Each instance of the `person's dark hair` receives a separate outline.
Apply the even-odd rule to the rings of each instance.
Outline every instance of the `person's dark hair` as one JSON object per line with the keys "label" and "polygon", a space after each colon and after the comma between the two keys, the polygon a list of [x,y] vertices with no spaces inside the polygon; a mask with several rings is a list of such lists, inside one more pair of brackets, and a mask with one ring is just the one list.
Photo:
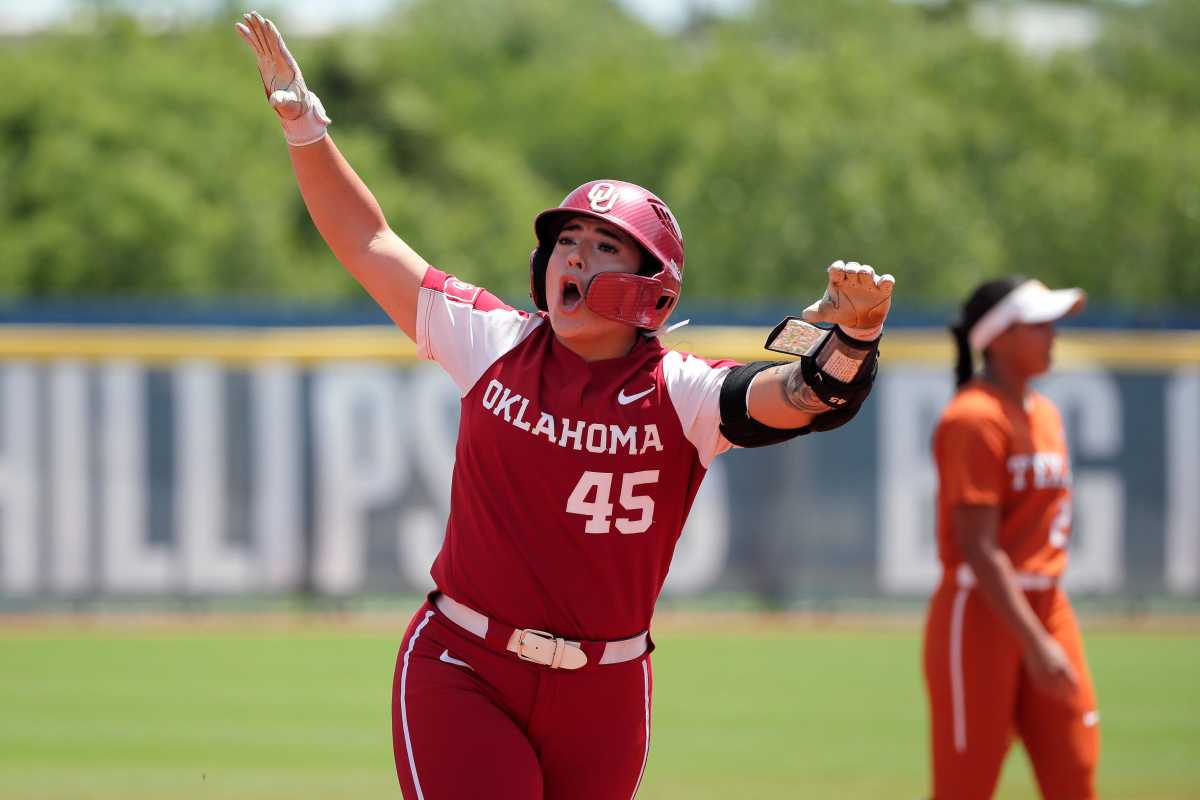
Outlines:
{"label": "person's dark hair", "polygon": [[974,377],[974,365],[969,340],[970,331],[981,318],[1016,288],[1028,280],[1022,276],[1013,276],[986,282],[976,287],[962,307],[959,318],[948,327],[955,341],[957,351],[956,372],[956,386],[960,388]]}

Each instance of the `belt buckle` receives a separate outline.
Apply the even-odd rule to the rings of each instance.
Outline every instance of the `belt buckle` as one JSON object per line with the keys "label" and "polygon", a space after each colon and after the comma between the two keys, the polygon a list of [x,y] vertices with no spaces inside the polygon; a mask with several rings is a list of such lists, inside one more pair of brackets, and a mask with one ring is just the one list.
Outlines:
{"label": "belt buckle", "polygon": [[[520,659],[548,666],[553,664],[555,653],[565,645],[565,640],[552,636],[549,632],[533,629],[521,629],[519,632],[517,654]],[[533,637],[535,642],[527,644],[526,637]],[[548,647],[548,652],[544,649]]]}

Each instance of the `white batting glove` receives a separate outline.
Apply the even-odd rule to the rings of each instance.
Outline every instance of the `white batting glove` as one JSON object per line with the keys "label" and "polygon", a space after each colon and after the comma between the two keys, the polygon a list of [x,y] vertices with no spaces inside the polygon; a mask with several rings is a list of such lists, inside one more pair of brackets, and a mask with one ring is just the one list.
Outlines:
{"label": "white batting glove", "polygon": [[300,146],[311,144],[323,138],[331,121],[316,94],[307,89],[298,64],[287,48],[281,35],[273,23],[256,12],[243,15],[243,23],[235,23],[235,28],[255,53],[257,64],[269,102],[280,118],[289,145]]}
{"label": "white batting glove", "polygon": [[802,318],[809,323],[821,322],[834,323],[847,335],[859,341],[872,341],[880,336],[884,322],[890,308],[895,279],[891,274],[877,275],[871,266],[838,260],[828,267],[829,281],[824,296],[802,312]]}

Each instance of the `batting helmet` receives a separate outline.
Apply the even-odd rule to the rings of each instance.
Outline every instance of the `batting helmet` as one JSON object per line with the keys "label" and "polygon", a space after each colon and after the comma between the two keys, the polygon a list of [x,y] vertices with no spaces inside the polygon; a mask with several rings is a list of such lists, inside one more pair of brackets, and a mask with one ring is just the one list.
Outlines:
{"label": "batting helmet", "polygon": [[634,184],[617,180],[596,180],[584,184],[569,193],[560,205],[539,214],[534,223],[538,244],[531,256],[530,293],[536,308],[547,311],[546,274],[549,257],[563,224],[568,218],[582,215],[602,220],[634,238],[658,263],[652,274],[602,273],[593,277],[583,294],[586,306],[599,316],[650,330],[660,328],[676,305],[679,296],[684,262],[683,238],[676,220],[666,204],[651,192]]}

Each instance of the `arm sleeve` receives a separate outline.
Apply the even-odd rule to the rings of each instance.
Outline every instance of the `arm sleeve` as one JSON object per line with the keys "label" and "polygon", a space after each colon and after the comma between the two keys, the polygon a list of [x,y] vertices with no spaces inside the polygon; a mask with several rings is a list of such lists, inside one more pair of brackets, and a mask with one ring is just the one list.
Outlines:
{"label": "arm sleeve", "polygon": [[1005,431],[996,421],[985,416],[962,416],[946,420],[939,426],[935,440],[935,452],[941,490],[950,505],[997,506],[1002,504],[1010,479],[1006,465],[1008,446]]}
{"label": "arm sleeve", "polygon": [[668,394],[675,409],[685,436],[696,449],[702,466],[707,467],[715,457],[733,446],[720,431],[721,421],[720,399],[723,382],[736,362],[730,361],[712,361],[676,351],[669,351],[663,359],[662,368]]}
{"label": "arm sleeve", "polygon": [[437,362],[451,376],[463,396],[467,393],[488,367],[522,341],[542,322],[541,318],[509,307],[496,297],[482,289],[463,282],[430,266],[423,279],[418,300],[416,340],[419,357]]}

